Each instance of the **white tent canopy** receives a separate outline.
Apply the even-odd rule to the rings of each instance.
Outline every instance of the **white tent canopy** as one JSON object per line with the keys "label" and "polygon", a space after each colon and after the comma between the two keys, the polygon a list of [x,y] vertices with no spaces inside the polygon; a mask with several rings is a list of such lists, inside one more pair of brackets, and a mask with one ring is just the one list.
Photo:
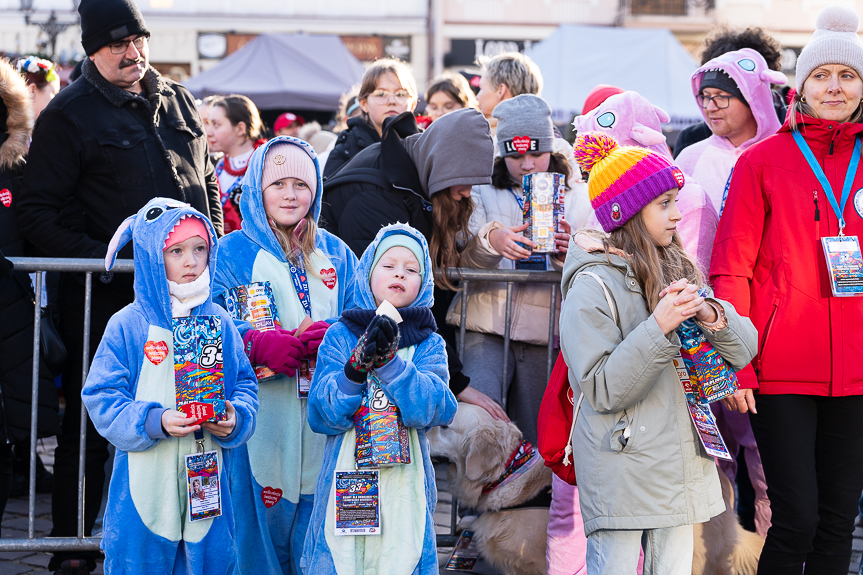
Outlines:
{"label": "white tent canopy", "polygon": [[338,36],[292,34],[260,35],[210,69],[187,80],[184,84],[196,97],[237,93],[249,97],[259,109],[286,109],[335,110],[338,106],[340,96],[361,79],[364,69],[362,63],[351,54]]}
{"label": "white tent canopy", "polygon": [[542,70],[544,85],[542,96],[551,106],[555,123],[568,123],[574,115],[582,113],[582,107],[590,91],[598,84],[608,84],[639,93],[671,115],[671,126],[678,129],[703,120],[690,88],[690,78],[698,63],[669,30],[571,25],[561,25],[550,37],[534,45],[528,54]]}

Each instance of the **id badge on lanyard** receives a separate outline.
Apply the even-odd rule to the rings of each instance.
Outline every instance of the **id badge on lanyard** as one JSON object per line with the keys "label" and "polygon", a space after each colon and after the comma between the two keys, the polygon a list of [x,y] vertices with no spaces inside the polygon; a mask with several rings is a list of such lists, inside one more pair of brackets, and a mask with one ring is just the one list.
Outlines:
{"label": "id badge on lanyard", "polygon": [[848,236],[844,235],[845,221],[843,215],[861,156],[861,138],[855,138],[854,148],[844,181],[841,198],[838,203],[830,184],[808,145],[798,131],[791,131],[795,141],[818,180],[839,222],[839,235],[820,238],[831,282],[831,290],[834,297],[863,296],[863,260],[857,236]]}
{"label": "id badge on lanyard", "polygon": [[[298,266],[288,263],[294,287],[301,304],[310,323],[311,313],[310,291],[309,287],[308,278],[304,268],[301,254]],[[297,395],[299,399],[308,399],[311,382],[315,371],[316,357],[305,359],[301,361],[301,366],[297,376],[298,380]]]}
{"label": "id badge on lanyard", "polygon": [[217,517],[222,514],[221,505],[218,451],[204,451],[203,431],[199,430],[195,432],[196,443],[198,447],[197,452],[185,456],[185,461],[188,491],[188,506],[189,518],[191,522]]}

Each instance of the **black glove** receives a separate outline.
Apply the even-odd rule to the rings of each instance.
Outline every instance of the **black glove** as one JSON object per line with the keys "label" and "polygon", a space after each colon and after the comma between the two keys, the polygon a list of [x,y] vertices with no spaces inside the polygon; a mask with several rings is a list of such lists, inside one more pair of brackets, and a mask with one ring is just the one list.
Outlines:
{"label": "black glove", "polygon": [[367,329],[368,339],[367,341],[375,343],[375,353],[376,357],[373,364],[374,367],[381,367],[387,364],[395,355],[398,349],[398,344],[400,337],[398,325],[392,318],[382,315],[374,317]]}

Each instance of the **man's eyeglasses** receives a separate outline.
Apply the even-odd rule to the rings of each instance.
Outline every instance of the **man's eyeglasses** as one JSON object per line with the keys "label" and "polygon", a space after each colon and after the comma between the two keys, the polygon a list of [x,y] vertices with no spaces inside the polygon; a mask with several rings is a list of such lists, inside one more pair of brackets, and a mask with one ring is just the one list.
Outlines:
{"label": "man's eyeglasses", "polygon": [[718,109],[724,109],[729,107],[731,98],[735,96],[725,95],[708,96],[706,95],[700,94],[696,96],[697,104],[702,108],[705,109],[709,107],[711,100]]}
{"label": "man's eyeglasses", "polygon": [[375,103],[382,104],[388,102],[391,96],[395,98],[396,102],[403,103],[407,101],[411,98],[411,94],[407,90],[398,90],[393,93],[385,90],[377,90],[371,93],[369,96]]}
{"label": "man's eyeglasses", "polygon": [[141,51],[147,44],[148,40],[148,36],[139,36],[133,39],[117,42],[109,44],[109,47],[112,54],[116,55],[123,54],[127,52],[130,44],[133,44],[138,51]]}

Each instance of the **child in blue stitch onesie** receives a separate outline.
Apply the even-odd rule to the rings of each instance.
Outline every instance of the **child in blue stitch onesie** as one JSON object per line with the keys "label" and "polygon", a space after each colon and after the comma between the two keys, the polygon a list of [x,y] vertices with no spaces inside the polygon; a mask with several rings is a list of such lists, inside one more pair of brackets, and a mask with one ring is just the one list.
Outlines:
{"label": "child in blue stitch onesie", "polygon": [[[102,546],[106,556],[104,567],[106,574],[234,575],[237,571],[231,496],[225,485],[224,457],[230,450],[246,442],[254,432],[257,406],[257,382],[243,351],[243,341],[226,312],[211,301],[211,271],[216,265],[216,234],[209,220],[186,204],[168,198],[155,198],[120,226],[109,245],[105,268],[111,270],[118,250],[132,239],[135,259],[135,301],[110,318],[81,395],[97,431],[117,447],[104,522]],[[227,420],[214,423],[194,424],[197,420],[177,410],[172,319],[188,316],[217,316],[221,318],[222,362]],[[189,478],[201,480],[187,473],[186,456],[199,452],[199,439],[205,452],[214,452],[219,475],[208,478],[208,486],[221,496],[221,516],[192,520],[189,512],[199,507],[198,501],[190,502]]]}
{"label": "child in blue stitch onesie", "polygon": [[[220,239],[222,259],[216,272],[215,291],[222,299],[230,289],[260,282],[269,282],[281,328],[260,331],[242,320],[234,320],[245,342],[246,352],[252,365],[268,367],[276,376],[259,380],[260,407],[256,434],[227,460],[236,513],[238,551],[241,573],[299,575],[299,564],[313,503],[325,438],[312,432],[307,422],[306,401],[298,391],[298,372],[302,362],[314,356],[329,326],[350,303],[357,258],[341,240],[316,226],[321,209],[322,187],[320,171],[313,148],[302,140],[285,136],[272,139],[253,152],[243,184],[240,205],[244,227]],[[297,330],[303,322],[312,324],[297,335]]]}
{"label": "child in blue stitch onesie", "polygon": [[[450,424],[458,406],[449,388],[445,343],[437,333],[432,313],[434,278],[425,238],[418,231],[402,223],[384,227],[361,257],[356,288],[357,308],[343,311],[341,319],[329,330],[319,351],[317,372],[312,382],[309,400],[309,422],[312,429],[328,436],[316,492],[321,495],[316,499],[303,557],[304,575],[350,575],[364,573],[398,575],[438,573],[433,513],[437,497],[426,432],[430,427]],[[364,390],[373,380],[378,381],[387,403],[397,406],[409,436],[410,462],[379,469],[380,532],[364,536],[336,535],[334,472],[355,470],[357,437],[353,418],[362,403]],[[375,310],[386,300],[399,310],[401,324]]]}

